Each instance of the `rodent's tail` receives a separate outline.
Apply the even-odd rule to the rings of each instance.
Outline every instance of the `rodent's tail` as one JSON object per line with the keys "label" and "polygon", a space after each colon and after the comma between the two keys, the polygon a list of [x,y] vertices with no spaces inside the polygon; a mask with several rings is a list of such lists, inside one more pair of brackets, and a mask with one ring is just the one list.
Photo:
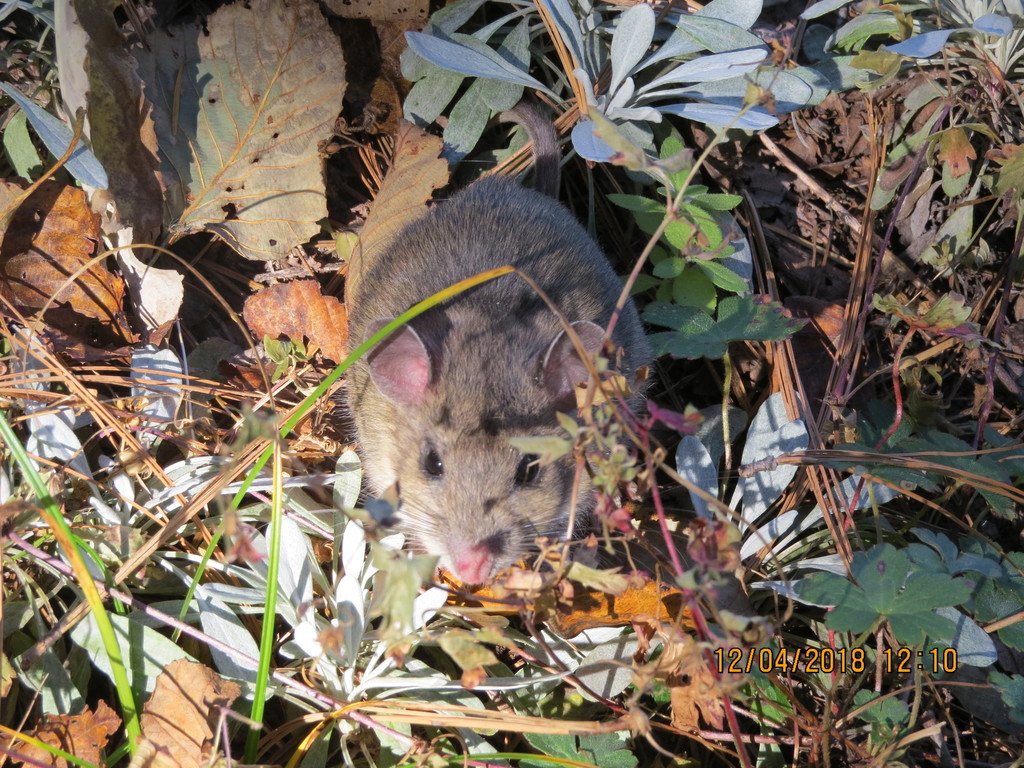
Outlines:
{"label": "rodent's tail", "polygon": [[499,119],[504,122],[515,122],[525,128],[533,144],[534,170],[534,181],[533,185],[536,190],[553,198],[557,198],[560,180],[560,156],[557,140],[557,133],[550,119],[546,116],[534,105],[524,100],[511,109],[500,114]]}

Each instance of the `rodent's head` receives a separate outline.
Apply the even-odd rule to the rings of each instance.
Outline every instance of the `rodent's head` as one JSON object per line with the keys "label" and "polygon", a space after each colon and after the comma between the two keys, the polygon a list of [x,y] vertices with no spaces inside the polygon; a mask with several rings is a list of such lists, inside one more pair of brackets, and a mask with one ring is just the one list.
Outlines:
{"label": "rodent's head", "polygon": [[[467,584],[480,584],[526,555],[538,537],[564,538],[574,502],[582,514],[589,506],[590,484],[584,472],[574,498],[575,463],[570,456],[542,467],[534,455],[521,453],[508,442],[508,437],[564,435],[557,425],[556,412],[573,410],[575,385],[590,378],[566,333],[558,333],[548,346],[517,361],[501,360],[501,373],[460,362],[447,369],[412,327],[405,326],[379,345],[367,361],[368,376],[354,402],[367,474],[378,493],[397,482],[401,501],[401,528],[422,550],[440,557],[440,564]],[[573,325],[585,348],[594,352],[602,346],[603,330],[594,323],[582,322]],[[370,328],[371,334],[388,321],[383,319]],[[470,354],[478,361],[485,358],[476,350]]]}

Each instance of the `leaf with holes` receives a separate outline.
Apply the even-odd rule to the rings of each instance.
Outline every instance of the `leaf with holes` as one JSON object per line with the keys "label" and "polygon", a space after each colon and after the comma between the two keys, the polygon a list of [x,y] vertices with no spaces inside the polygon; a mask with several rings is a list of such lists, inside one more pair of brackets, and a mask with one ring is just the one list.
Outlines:
{"label": "leaf with holes", "polygon": [[202,26],[195,22],[149,35],[147,51],[138,53],[139,72],[144,82],[145,96],[152,102],[165,187],[165,214],[172,240],[196,231],[214,231],[248,259],[273,260],[285,257],[293,246],[305,242],[320,231],[319,221],[327,215],[318,141],[330,137],[346,88],[341,47],[315,3],[256,0],[222,7]]}

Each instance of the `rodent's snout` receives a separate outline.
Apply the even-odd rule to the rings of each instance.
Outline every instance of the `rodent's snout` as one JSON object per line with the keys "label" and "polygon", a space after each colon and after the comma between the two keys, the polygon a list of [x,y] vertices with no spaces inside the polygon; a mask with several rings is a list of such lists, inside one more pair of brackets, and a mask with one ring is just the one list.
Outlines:
{"label": "rodent's snout", "polygon": [[509,546],[509,533],[502,531],[493,534],[475,543],[456,541],[449,542],[448,565],[453,574],[464,583],[474,585],[483,583],[504,566]]}

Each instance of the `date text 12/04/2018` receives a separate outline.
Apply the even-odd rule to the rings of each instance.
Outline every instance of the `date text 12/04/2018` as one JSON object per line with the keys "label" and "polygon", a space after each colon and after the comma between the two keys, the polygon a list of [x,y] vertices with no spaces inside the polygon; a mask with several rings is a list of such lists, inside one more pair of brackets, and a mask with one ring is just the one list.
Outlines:
{"label": "date text 12/04/2018", "polygon": [[[862,673],[870,662],[864,648],[799,648],[790,650],[769,648],[753,649],[736,648],[724,649],[719,648],[713,651],[714,660],[719,673],[749,673],[755,670],[768,674],[790,672],[825,673]],[[953,648],[933,648],[926,650],[918,650],[908,647],[884,648],[881,653],[881,662],[885,672],[908,674],[916,670],[934,674],[955,672],[957,668],[957,651]]]}

